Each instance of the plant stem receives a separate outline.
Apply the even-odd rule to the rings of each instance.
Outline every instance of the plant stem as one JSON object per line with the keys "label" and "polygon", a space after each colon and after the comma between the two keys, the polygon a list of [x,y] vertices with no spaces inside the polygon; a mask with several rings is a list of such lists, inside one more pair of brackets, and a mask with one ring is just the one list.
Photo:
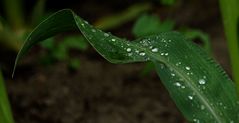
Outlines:
{"label": "plant stem", "polygon": [[238,6],[239,4],[238,0],[220,0],[220,7],[224,24],[224,28],[227,40],[227,41],[229,52],[231,62],[232,72],[233,78],[236,83],[238,91],[238,95],[239,93],[239,75],[238,77],[239,69],[239,45],[238,32],[237,32],[239,12]]}
{"label": "plant stem", "polygon": [[5,88],[3,77],[1,71],[0,72],[0,100],[1,98],[0,103],[0,122],[3,123],[14,123],[14,122],[11,110],[10,105],[8,98],[6,89]]}

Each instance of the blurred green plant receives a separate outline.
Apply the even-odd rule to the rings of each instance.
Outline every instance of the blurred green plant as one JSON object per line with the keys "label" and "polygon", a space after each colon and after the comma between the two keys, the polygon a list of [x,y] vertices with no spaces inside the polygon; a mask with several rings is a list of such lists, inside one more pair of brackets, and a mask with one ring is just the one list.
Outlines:
{"label": "blurred green plant", "polygon": [[0,123],[14,123],[14,122],[11,110],[9,101],[8,100],[7,92],[5,88],[4,80],[0,69]]}
{"label": "blurred green plant", "polygon": [[175,4],[177,0],[154,0],[152,1],[160,2],[162,5],[171,6]]}
{"label": "blurred green plant", "polygon": [[132,29],[133,34],[137,37],[149,36],[150,35],[157,34],[161,32],[166,32],[170,31],[174,28],[175,24],[176,23],[172,20],[167,20],[161,21],[159,17],[154,15],[144,14],[138,18],[135,23],[133,27],[133,31]]}
{"label": "blurred green plant", "polygon": [[224,24],[224,28],[227,40],[227,44],[229,52],[231,65],[232,73],[234,80],[235,81],[237,85],[238,92],[239,94],[239,75],[238,77],[239,69],[239,1],[237,0],[219,0],[220,4],[220,7]]}
{"label": "blurred green plant", "polygon": [[41,42],[41,46],[47,50],[46,53],[44,53],[42,58],[41,59],[42,62],[47,65],[50,64],[54,63],[56,61],[63,61],[67,63],[69,68],[73,70],[75,70],[79,68],[80,64],[80,60],[71,56],[70,55],[70,50],[75,49],[73,50],[83,51],[87,49],[88,47],[89,46],[87,41],[85,41],[85,38],[80,35],[75,35],[77,36],[69,36],[65,37],[62,41],[57,42],[52,38],[46,39],[49,41]]}
{"label": "blurred green plant", "polygon": [[[73,11],[66,9],[57,12],[48,18],[39,25],[37,27],[28,37],[20,52],[19,52],[15,62],[14,71],[19,61],[30,49],[32,47],[41,41],[59,33],[71,30],[80,30],[87,40],[96,50],[100,54],[107,60],[112,63],[119,64],[127,63],[151,61],[154,63],[156,71],[158,75],[169,92],[172,98],[175,102],[177,106],[189,122],[201,123],[239,123],[239,101],[235,86],[220,66],[210,57],[206,51],[177,32],[168,32],[139,38],[133,41],[128,41],[115,36],[109,33],[107,33],[95,28],[87,22],[79,17]],[[58,30],[49,30],[55,28]]]}
{"label": "blurred green plant", "polygon": [[31,19],[28,19],[26,15],[23,14],[24,10],[22,5],[23,1],[24,0],[2,0],[1,2],[2,4],[1,5],[5,13],[6,18],[1,17],[0,22],[0,44],[6,49],[11,50],[16,52],[20,50],[20,48],[24,41],[25,36],[35,27],[37,23],[43,19],[43,18],[45,3],[46,0],[38,0],[33,8],[33,12],[31,14],[30,12]]}

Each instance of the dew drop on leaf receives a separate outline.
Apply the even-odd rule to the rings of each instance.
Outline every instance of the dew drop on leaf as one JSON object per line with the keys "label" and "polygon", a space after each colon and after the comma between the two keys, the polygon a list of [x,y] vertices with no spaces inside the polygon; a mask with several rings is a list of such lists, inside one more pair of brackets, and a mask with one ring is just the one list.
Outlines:
{"label": "dew drop on leaf", "polygon": [[132,53],[128,53],[128,56],[132,56],[134,54]]}
{"label": "dew drop on leaf", "polygon": [[187,97],[191,100],[193,100],[193,96],[189,96]]}
{"label": "dew drop on leaf", "polygon": [[94,29],[90,30],[93,32],[96,32],[96,30]]}
{"label": "dew drop on leaf", "polygon": [[190,67],[186,66],[186,68],[185,66],[186,70],[190,70]]}
{"label": "dew drop on leaf", "polygon": [[203,79],[201,79],[197,82],[199,82],[200,85],[201,83],[201,85],[206,83],[207,82]]}
{"label": "dew drop on leaf", "polygon": [[143,56],[145,56],[145,54],[146,53],[142,52],[138,55]]}
{"label": "dew drop on leaf", "polygon": [[153,47],[152,52],[158,52],[158,48],[154,48]]}
{"label": "dew drop on leaf", "polygon": [[173,73],[171,73],[171,76],[175,76],[175,74]]}
{"label": "dew drop on leaf", "polygon": [[104,33],[105,38],[106,37],[109,37],[109,34],[108,33]]}
{"label": "dew drop on leaf", "polygon": [[175,85],[179,87],[182,85],[178,82],[176,82]]}
{"label": "dew drop on leaf", "polygon": [[176,66],[178,66],[182,63],[181,62],[178,62],[177,64],[176,62]]}
{"label": "dew drop on leaf", "polygon": [[126,50],[127,52],[131,52],[131,48],[127,48]]}
{"label": "dew drop on leaf", "polygon": [[204,110],[205,108],[205,106],[203,105],[201,105],[201,110]]}

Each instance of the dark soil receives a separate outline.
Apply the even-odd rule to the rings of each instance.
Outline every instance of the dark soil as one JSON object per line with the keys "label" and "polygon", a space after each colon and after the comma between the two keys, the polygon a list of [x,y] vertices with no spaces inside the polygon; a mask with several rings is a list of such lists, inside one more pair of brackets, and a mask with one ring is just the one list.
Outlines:
{"label": "dark soil", "polygon": [[10,92],[11,98],[16,120],[20,123],[100,123],[162,123],[183,123],[184,120],[174,104],[171,100],[167,92],[154,72],[146,76],[140,76],[143,66],[142,64],[115,65],[102,61],[89,59],[85,56],[81,56],[81,66],[77,72],[73,73],[69,72],[65,63],[58,63],[48,68],[34,66],[33,71],[38,71],[33,73],[16,73],[18,77],[15,78],[14,82],[9,82],[8,85]]}
{"label": "dark soil", "polygon": [[[151,72],[150,74],[143,76],[141,74],[144,65],[140,63],[133,64],[117,65],[111,64],[107,62],[92,49],[89,49],[83,53],[77,54],[81,61],[81,67],[76,71],[70,71],[65,62],[59,62],[50,66],[45,66],[37,63],[41,49],[35,46],[30,54],[26,56],[17,70],[15,78],[7,80],[7,86],[9,93],[13,111],[16,123],[187,123],[181,114],[170,97],[167,91],[163,86],[155,72]],[[156,13],[165,18],[172,17],[180,27],[185,25],[200,29],[206,32],[210,35],[212,43],[214,55],[217,60],[225,68],[227,72],[230,70],[226,45],[222,25],[216,0],[208,1],[192,0],[191,3],[182,2],[180,7],[176,8],[169,13],[161,15],[166,9],[156,9]],[[128,29],[120,29],[114,33],[125,36]],[[210,8],[210,13],[205,10],[201,10],[201,7]]]}

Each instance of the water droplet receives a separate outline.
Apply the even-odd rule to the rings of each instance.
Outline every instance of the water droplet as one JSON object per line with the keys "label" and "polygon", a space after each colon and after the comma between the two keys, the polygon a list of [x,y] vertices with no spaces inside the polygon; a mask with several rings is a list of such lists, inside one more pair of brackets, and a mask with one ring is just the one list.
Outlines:
{"label": "water droplet", "polygon": [[201,105],[201,110],[204,110],[205,108],[205,106],[203,105]]}
{"label": "water droplet", "polygon": [[194,122],[199,123],[200,123],[200,120],[197,119],[193,119]]}
{"label": "water droplet", "polygon": [[158,52],[158,48],[154,48],[153,47],[152,52]]}
{"label": "water droplet", "polygon": [[132,53],[128,53],[128,56],[132,56],[134,54]]}
{"label": "water droplet", "polygon": [[126,50],[127,52],[131,52],[131,48],[127,48]]}
{"label": "water droplet", "polygon": [[94,29],[90,30],[93,32],[96,32],[96,30]]}
{"label": "water droplet", "polygon": [[190,67],[186,66],[186,68],[185,66],[186,70],[190,70]]}
{"label": "water droplet", "polygon": [[108,33],[104,33],[104,36],[107,37],[110,35]]}
{"label": "water droplet", "polygon": [[84,21],[84,23],[89,24],[87,21]]}
{"label": "water droplet", "polygon": [[146,53],[142,52],[138,55],[143,56],[145,56],[145,54]]}
{"label": "water droplet", "polygon": [[189,96],[187,97],[191,100],[193,100],[193,96]]}
{"label": "water droplet", "polygon": [[182,85],[178,82],[176,82],[175,85],[179,87]]}
{"label": "water droplet", "polygon": [[178,62],[177,64],[176,62],[176,66],[178,66],[182,63],[181,62]]}
{"label": "water droplet", "polygon": [[207,82],[203,79],[201,79],[197,82],[199,82],[199,84],[205,84]]}
{"label": "water droplet", "polygon": [[117,40],[115,39],[111,39],[113,42]]}

